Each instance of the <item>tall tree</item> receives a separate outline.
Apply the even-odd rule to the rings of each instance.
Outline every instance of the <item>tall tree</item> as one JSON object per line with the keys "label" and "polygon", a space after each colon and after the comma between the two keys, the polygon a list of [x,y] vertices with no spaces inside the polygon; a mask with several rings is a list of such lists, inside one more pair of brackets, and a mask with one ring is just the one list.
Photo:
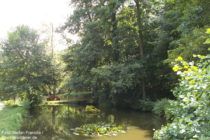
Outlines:
{"label": "tall tree", "polygon": [[[143,59],[144,55],[144,41],[143,32],[144,28],[142,23],[143,21],[142,22],[143,10],[143,3],[139,3],[141,2],[138,0],[134,0],[136,5],[136,12],[137,22],[138,34],[138,38],[137,40],[139,48],[140,59]],[[141,85],[141,91],[143,100],[144,99],[146,99],[145,81],[143,77],[140,87]]]}
{"label": "tall tree", "polygon": [[66,87],[74,91],[88,91],[93,93],[99,103],[104,103],[106,102],[115,106],[127,105],[140,99],[153,98],[155,90],[159,86],[152,86],[159,81],[154,82],[154,77],[150,76],[150,74],[155,72],[149,68],[156,66],[151,61],[154,44],[157,33],[153,31],[159,27],[154,23],[157,19],[157,7],[160,5],[151,0],[148,2],[138,0],[134,1],[126,0],[92,0],[86,1],[82,0],[72,1],[76,8],[73,15],[70,16],[63,29],[73,33],[77,33],[81,38],[80,42],[69,46],[68,50],[63,58],[65,63],[67,64],[66,70],[69,74],[68,82],[66,83]]}
{"label": "tall tree", "polygon": [[205,34],[206,28],[210,26],[209,22],[210,18],[209,14],[210,6],[210,2],[207,0],[191,0],[187,1],[183,0],[177,0],[175,1],[171,0],[165,2],[164,10],[161,16],[161,21],[160,19],[161,25],[161,35],[167,36],[158,41],[161,42],[168,42],[167,46],[170,51],[168,51],[168,59],[165,61],[169,63],[173,61],[176,57],[181,56],[188,60],[192,60],[193,59],[192,54],[205,54],[208,52],[207,49],[207,45],[203,44],[207,35]]}
{"label": "tall tree", "polygon": [[28,99],[32,104],[38,103],[41,97],[45,92],[45,86],[52,84],[53,78],[48,68],[52,66],[50,60],[46,55],[44,49],[44,45],[39,41],[39,37],[37,33],[33,30],[26,26],[22,25],[17,27],[15,31],[9,33],[7,40],[3,42],[2,46],[3,54],[3,60],[0,65],[1,77],[1,86],[0,84],[1,93],[5,94],[10,97],[20,97],[24,99]]}

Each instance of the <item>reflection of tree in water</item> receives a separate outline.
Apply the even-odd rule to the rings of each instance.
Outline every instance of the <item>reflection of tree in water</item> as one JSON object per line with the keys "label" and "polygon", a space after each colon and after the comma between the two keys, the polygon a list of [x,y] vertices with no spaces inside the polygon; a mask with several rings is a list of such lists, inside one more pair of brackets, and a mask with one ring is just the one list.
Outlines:
{"label": "reflection of tree in water", "polygon": [[86,123],[93,123],[97,121],[103,121],[103,113],[87,113],[83,111],[84,107],[83,108],[79,107],[62,106],[61,108],[62,108],[58,116],[58,119],[59,117],[61,121],[62,120],[63,125],[68,125],[68,127],[73,128],[80,126]]}
{"label": "reflection of tree in water", "polygon": [[79,140],[83,140],[87,139],[86,137],[78,136],[72,134],[71,129],[86,124],[102,122],[109,123],[115,123],[116,125],[120,125],[124,127],[128,126],[135,126],[141,129],[146,130],[152,130],[152,128],[156,128],[160,127],[161,123],[162,122],[150,114],[148,113],[141,113],[121,111],[112,111],[97,113],[88,113],[83,111],[84,107],[72,106],[66,105],[62,105],[60,106],[53,106],[41,107],[31,110],[22,127],[22,131],[40,131],[44,134],[38,137],[39,140],[56,139],[60,139]]}
{"label": "reflection of tree in water", "polygon": [[97,114],[92,114],[81,112],[82,108],[71,107],[66,105],[62,106],[55,106],[41,107],[31,110],[30,110],[29,114],[25,120],[25,122],[22,126],[22,131],[40,131],[44,134],[38,138],[42,140],[51,139],[60,139],[65,138],[65,139],[82,140],[81,136],[77,136],[73,135],[70,131],[71,129],[79,126],[86,123],[90,123],[96,121],[96,120],[101,118],[101,115]]}
{"label": "reflection of tree in water", "polygon": [[52,106],[50,107],[41,107],[31,110],[23,125],[21,131],[30,131],[35,132],[33,131],[38,131],[42,132],[42,135],[37,135],[39,140],[56,139],[69,139],[76,140],[78,139],[73,137],[76,137],[70,133],[68,128],[65,128],[62,124],[64,123],[59,123],[63,121],[59,119],[59,116],[61,116],[61,114],[59,114],[60,110],[60,107]]}
{"label": "reflection of tree in water", "polygon": [[164,122],[165,121],[161,118],[151,113],[143,112],[142,114],[141,112],[129,111],[112,110],[108,111],[106,109],[105,113],[107,115],[104,117],[109,118],[110,118],[110,115],[114,117],[115,123],[119,124],[124,123],[127,125],[137,126],[138,127],[144,130],[150,130],[154,128],[159,128]]}
{"label": "reflection of tree in water", "polygon": [[142,130],[150,130],[147,132],[149,132],[147,136],[150,137],[152,137],[153,133],[151,130],[154,128],[157,129],[159,129],[164,122],[164,120],[159,117],[154,115],[155,114],[150,113],[146,113],[146,112],[143,113],[131,111],[125,111],[115,110],[111,110],[109,111],[105,111],[108,112],[104,114],[106,114],[106,118],[108,118],[109,122],[113,122],[113,119],[115,124],[123,126],[125,129],[128,126],[133,126],[138,128]]}
{"label": "reflection of tree in water", "polygon": [[55,129],[56,125],[56,114],[57,106],[53,106],[51,107],[52,111],[52,124],[54,127]]}

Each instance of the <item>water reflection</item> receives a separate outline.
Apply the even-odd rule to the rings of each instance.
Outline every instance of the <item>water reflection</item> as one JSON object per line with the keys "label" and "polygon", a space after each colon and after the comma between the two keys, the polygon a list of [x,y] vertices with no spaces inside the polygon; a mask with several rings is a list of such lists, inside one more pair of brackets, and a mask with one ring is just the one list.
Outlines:
{"label": "water reflection", "polygon": [[[99,113],[89,113],[82,111],[85,108],[82,106],[63,105],[61,106],[49,106],[41,107],[31,110],[30,110],[29,114],[26,118],[22,127],[21,131],[29,131],[33,132],[36,131],[40,131],[42,135],[36,135],[39,140],[70,140],[126,140],[130,139],[135,140],[147,140],[152,139],[152,129],[155,128],[157,129],[161,126],[162,122],[159,118],[149,113],[138,113],[130,111],[123,111],[115,110],[103,111]],[[100,137],[93,137],[77,136],[72,133],[71,129],[78,127],[84,124],[101,122],[114,123],[117,125],[121,125],[127,129],[127,134],[120,134],[119,136],[111,137],[106,136]]]}

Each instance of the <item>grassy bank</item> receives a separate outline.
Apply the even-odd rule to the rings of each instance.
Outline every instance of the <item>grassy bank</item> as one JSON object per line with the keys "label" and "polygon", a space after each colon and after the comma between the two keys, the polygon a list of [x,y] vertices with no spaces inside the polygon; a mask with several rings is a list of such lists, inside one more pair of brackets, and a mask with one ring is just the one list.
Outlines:
{"label": "grassy bank", "polygon": [[[0,112],[0,132],[5,132],[18,131],[20,129],[22,121],[23,121],[23,116],[26,115],[27,111],[27,109],[23,107],[13,106],[8,106],[6,107],[2,110]],[[4,133],[0,133],[0,136],[4,136]]]}

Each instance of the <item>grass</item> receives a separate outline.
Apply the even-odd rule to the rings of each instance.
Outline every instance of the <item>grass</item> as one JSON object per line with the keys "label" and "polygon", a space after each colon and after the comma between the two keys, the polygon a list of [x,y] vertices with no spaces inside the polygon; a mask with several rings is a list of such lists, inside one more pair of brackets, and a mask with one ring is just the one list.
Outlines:
{"label": "grass", "polygon": [[[21,127],[21,123],[23,122],[23,118],[26,113],[27,113],[27,109],[23,107],[13,106],[8,106],[6,107],[2,110],[0,112],[0,132],[4,131],[5,132],[18,131]],[[0,133],[0,136],[4,135]]]}

